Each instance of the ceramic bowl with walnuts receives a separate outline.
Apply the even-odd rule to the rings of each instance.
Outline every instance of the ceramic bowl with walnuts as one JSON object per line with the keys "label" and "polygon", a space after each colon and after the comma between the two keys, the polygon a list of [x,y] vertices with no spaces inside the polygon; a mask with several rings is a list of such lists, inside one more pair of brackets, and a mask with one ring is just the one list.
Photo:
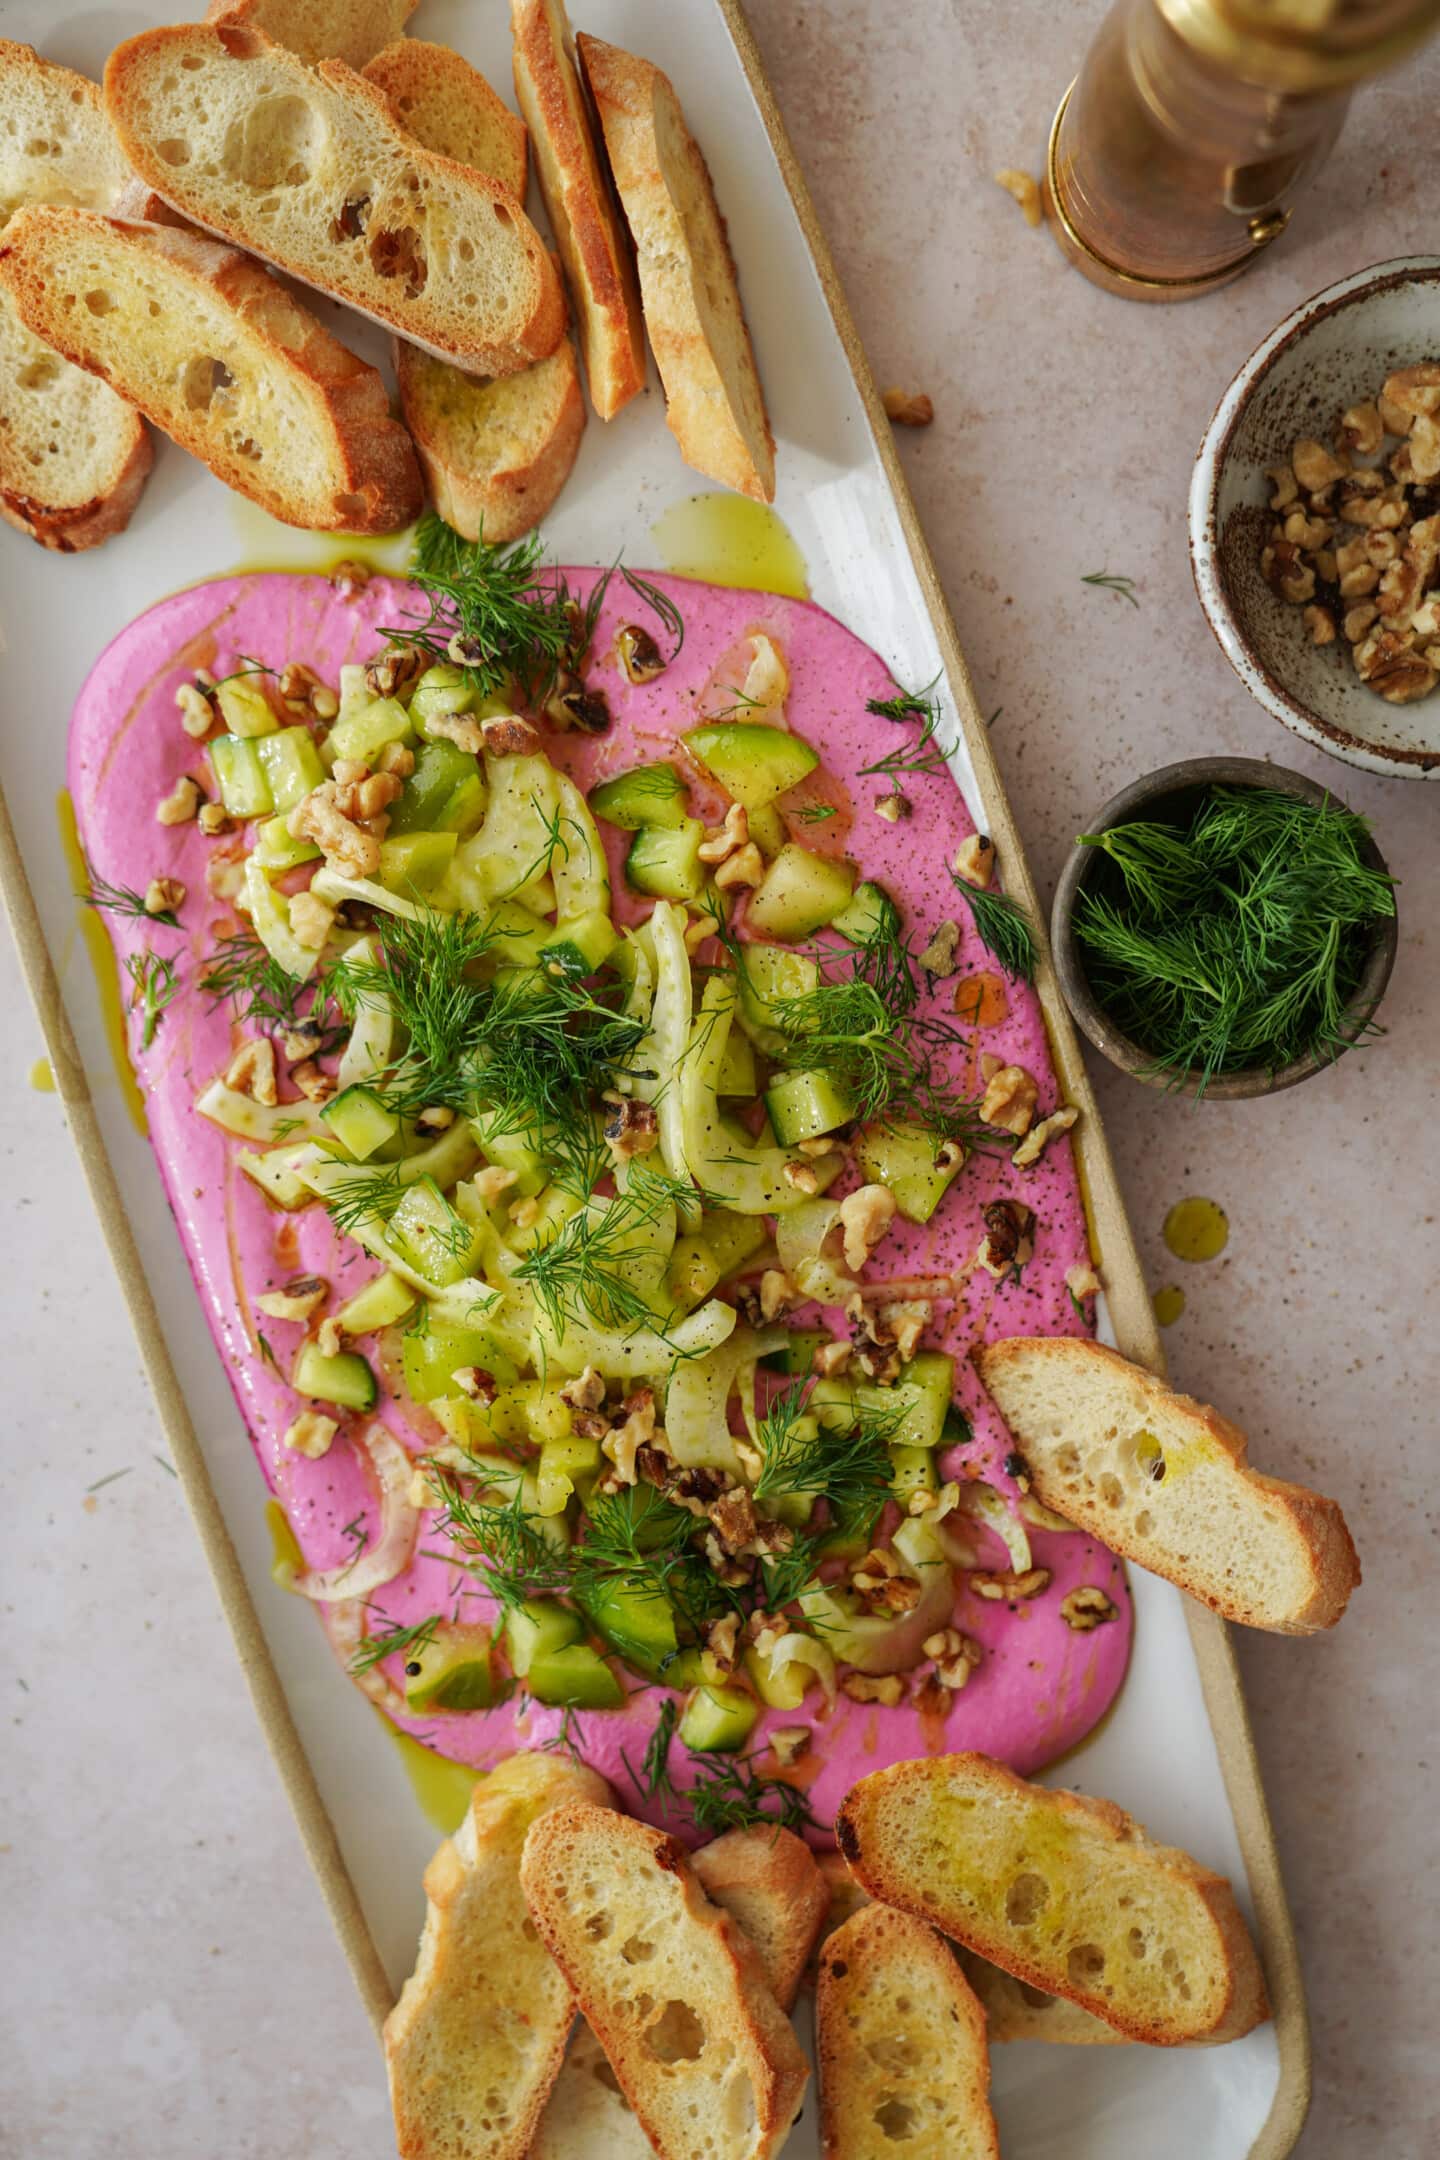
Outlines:
{"label": "ceramic bowl with walnuts", "polygon": [[1189,505],[1190,546],[1197,591],[1211,627],[1238,675],[1263,706],[1296,734],[1354,765],[1403,778],[1440,777],[1440,256],[1396,260],[1352,275],[1308,300],[1276,328],[1244,364],[1220,401],[1196,460]]}

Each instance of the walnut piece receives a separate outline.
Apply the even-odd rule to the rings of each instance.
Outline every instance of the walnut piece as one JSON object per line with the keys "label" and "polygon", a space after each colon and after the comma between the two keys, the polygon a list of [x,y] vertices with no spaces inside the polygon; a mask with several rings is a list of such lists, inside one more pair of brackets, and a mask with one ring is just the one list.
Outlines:
{"label": "walnut piece", "polygon": [[757,887],[765,875],[765,865],[757,843],[749,842],[725,859],[714,872],[715,887],[725,890]]}
{"label": "walnut piece", "polygon": [[283,1445],[307,1459],[318,1459],[327,1454],[339,1429],[337,1420],[319,1411],[307,1410],[299,1415],[284,1432]]}
{"label": "walnut piece", "polygon": [[268,1317],[286,1321],[306,1321],[328,1297],[328,1284],[324,1279],[313,1275],[294,1277],[278,1290],[258,1295],[255,1300],[256,1308]]}
{"label": "walnut piece", "polygon": [[919,954],[919,963],[923,970],[935,980],[946,979],[957,972],[960,934],[958,922],[948,919],[938,925],[929,942]]}
{"label": "walnut piece", "polygon": [[1043,1592],[1051,1582],[1051,1571],[1042,1567],[1033,1567],[1020,1574],[1013,1571],[973,1571],[968,1578],[970,1588],[981,1598],[992,1602],[1029,1600]]}
{"label": "walnut piece", "polygon": [[181,880],[166,876],[161,876],[151,879],[142,898],[145,914],[152,916],[176,912],[185,902],[187,889]]}
{"label": "walnut piece", "polygon": [[743,805],[736,803],[730,806],[722,826],[707,829],[698,851],[699,859],[709,864],[720,864],[747,845],[749,840],[748,813]]}
{"label": "walnut piece", "polygon": [[865,1184],[842,1200],[839,1207],[839,1221],[843,1234],[843,1253],[846,1266],[852,1273],[859,1273],[889,1230],[897,1212],[896,1200],[888,1188],[878,1184]]}
{"label": "walnut piece", "polygon": [[1070,1592],[1061,1602],[1061,1615],[1068,1627],[1077,1632],[1090,1632],[1117,1617],[1117,1608],[1105,1592],[1097,1586],[1085,1585]]}
{"label": "walnut piece", "polygon": [[936,1676],[943,1688],[956,1693],[965,1687],[972,1673],[982,1660],[983,1652],[979,1644],[954,1627],[948,1627],[925,1639],[923,1646],[924,1655],[935,1661]]}
{"label": "walnut piece", "polygon": [[952,861],[952,868],[956,877],[976,890],[988,890],[993,878],[996,856],[994,844],[987,835],[977,833],[969,836],[961,844]]}
{"label": "walnut piece", "polygon": [[1003,1065],[990,1076],[978,1113],[984,1122],[1021,1138],[1030,1130],[1038,1101],[1038,1086],[1032,1075],[1017,1065]]}
{"label": "walnut piece", "polygon": [[654,1151],[659,1143],[659,1115],[652,1105],[627,1097],[607,1105],[602,1132],[612,1156],[618,1164]]}
{"label": "walnut piece", "polygon": [[205,797],[198,783],[191,775],[180,775],[169,795],[161,799],[155,810],[156,821],[165,826],[174,826],[193,821]]}
{"label": "walnut piece", "polygon": [[998,1199],[985,1205],[981,1212],[987,1234],[977,1254],[977,1263],[997,1280],[1002,1280],[1013,1271],[1017,1273],[1033,1258],[1035,1218],[1033,1211],[1023,1203],[1007,1199]]}
{"label": "walnut piece", "polygon": [[1039,182],[1028,172],[1015,168],[1002,168],[994,174],[995,182],[1007,192],[1020,208],[1027,224],[1033,229],[1042,226],[1044,219],[1043,199]]}
{"label": "walnut piece", "polygon": [[933,423],[934,415],[933,401],[928,394],[891,387],[883,391],[883,405],[887,416],[893,424],[914,428],[923,428]]}
{"label": "walnut piece", "polygon": [[861,1704],[877,1704],[884,1707],[896,1707],[905,1697],[905,1682],[899,1674],[871,1676],[851,1671],[839,1680],[840,1691],[850,1699]]}
{"label": "walnut piece", "polygon": [[261,1106],[274,1107],[278,1100],[276,1078],[276,1059],[272,1043],[265,1037],[253,1037],[245,1040],[232,1058],[224,1076],[226,1086],[240,1092],[248,1092]]}
{"label": "walnut piece", "polygon": [[1076,1105],[1064,1105],[1032,1127],[1013,1152],[1011,1159],[1015,1167],[1023,1169],[1030,1167],[1039,1160],[1052,1140],[1072,1129],[1078,1120],[1080,1113]]}

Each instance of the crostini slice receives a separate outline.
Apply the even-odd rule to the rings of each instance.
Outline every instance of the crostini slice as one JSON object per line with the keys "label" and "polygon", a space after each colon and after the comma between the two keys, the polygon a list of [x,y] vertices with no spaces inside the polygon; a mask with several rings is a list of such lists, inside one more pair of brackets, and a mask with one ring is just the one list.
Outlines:
{"label": "crostini slice", "polygon": [[550,357],[515,375],[493,378],[473,377],[398,340],[394,359],[401,406],[435,509],[447,524],[469,539],[508,543],[531,529],[554,505],[573,467],[585,426],[584,401],[573,347],[567,337]]}
{"label": "crostini slice", "polygon": [[85,210],[33,206],[18,212],[0,237],[0,284],[27,327],[75,364],[101,377],[225,481],[284,522],[313,529],[373,533],[395,530],[417,516],[424,494],[409,437],[393,419],[381,375],[347,350],[248,255],[184,231],[118,222]]}
{"label": "crostini slice", "polygon": [[1154,1844],[1142,1827],[1113,1803],[1037,1786],[982,1754],[964,1753],[893,1765],[860,1780],[845,1799],[836,1822],[837,1845],[870,1895],[931,1922],[954,1940],[1035,1988],[1079,2004],[1131,2039],[1163,2046],[1236,2039],[1269,2016],[1262,1971],[1229,1882],[1180,1850]]}
{"label": "crostini slice", "polygon": [[824,2160],[893,2160],[898,2151],[937,2160],[999,2160],[998,2136],[988,2097],[989,2073],[985,2015],[944,1939],[926,1922],[876,1903],[856,1913],[827,1942],[821,1955],[816,2008]]}
{"label": "crostini slice", "polygon": [[258,31],[294,52],[311,65],[326,59],[337,59],[359,71],[379,51],[401,37],[419,0],[212,0],[206,18],[210,23]]}
{"label": "crostini slice", "polygon": [[312,66],[255,31],[224,25],[176,25],[141,33],[115,48],[105,70],[105,103],[123,149],[139,176],[186,217],[377,320],[401,336],[477,373],[512,373],[553,352],[565,329],[565,302],[551,257],[514,195],[496,180],[425,149],[399,127],[381,89],[336,60]]}
{"label": "crostini slice", "polygon": [[1334,1500],[1249,1469],[1246,1435],[1215,1410],[1176,1392],[1114,1351],[1083,1337],[1018,1338],[981,1346],[974,1352],[975,1367],[1011,1432],[1038,1499],[1126,1558],[1167,1579],[1232,1621],[1281,1633],[1306,1635],[1335,1625],[1360,1579],[1359,1561],[1341,1510]]}
{"label": "crostini slice", "polygon": [[774,444],[725,227],[704,157],[690,132],[673,86],[660,69],[583,33],[577,41],[581,64],[599,114],[609,163],[635,244],[645,324],[666,393],[668,423],[686,462],[695,470],[747,496],[769,503],[774,497]]}
{"label": "crostini slice", "polygon": [[460,1830],[440,1847],[426,1871],[427,1914],[416,1966],[384,2028],[384,2044],[400,2160],[523,2160],[560,2064],[573,2014],[569,1986],[533,1933],[520,1887],[520,1860],[527,1831],[549,1809],[580,1801],[602,1813],[612,1800],[600,1775],[551,1754],[522,1752],[479,1779]]}
{"label": "crostini slice", "polygon": [[531,136],[538,178],[573,302],[591,399],[599,418],[609,420],[644,387],[646,363],[639,290],[628,235],[613,198],[575,62],[572,36],[562,0],[512,0],[513,69],[517,98]]}
{"label": "crostini slice", "polygon": [[767,1985],[758,1955],[729,1916],[706,1899],[680,1842],[637,1822],[577,1804],[556,1810],[536,1823],[526,1840],[521,1881],[536,1929],[566,1976],[639,2122],[667,2160],[767,2160],[779,2150],[801,2103],[809,2072],[788,2020]]}
{"label": "crostini slice", "polygon": [[399,125],[426,149],[492,176],[523,203],[526,190],[528,163],[526,127],[507,107],[483,75],[449,47],[403,37],[377,53],[360,72],[384,94]]}

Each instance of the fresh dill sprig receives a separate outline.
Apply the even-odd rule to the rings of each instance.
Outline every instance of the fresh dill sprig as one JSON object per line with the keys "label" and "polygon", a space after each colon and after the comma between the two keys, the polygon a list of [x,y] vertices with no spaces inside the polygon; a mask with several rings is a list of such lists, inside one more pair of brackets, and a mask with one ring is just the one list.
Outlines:
{"label": "fresh dill sprig", "polygon": [[694,1186],[638,1161],[632,1167],[624,1190],[605,1200],[592,1199],[564,1223],[556,1236],[530,1253],[516,1270],[516,1280],[528,1286],[559,1340],[571,1321],[624,1333],[646,1327],[663,1329],[664,1319],[635,1280],[635,1265],[650,1258],[643,1233],[678,1203],[693,1203],[699,1196]]}
{"label": "fresh dill sprig", "polygon": [[433,1614],[420,1621],[407,1625],[390,1623],[380,1632],[367,1635],[350,1660],[350,1670],[358,1675],[369,1671],[390,1655],[403,1651],[413,1653],[431,1642],[440,1623],[441,1615]]}
{"label": "fresh dill sprig", "polygon": [[940,738],[941,716],[939,702],[928,694],[934,682],[918,693],[899,692],[894,698],[867,700],[866,711],[899,724],[915,718],[922,722],[916,737],[858,770],[861,777],[889,777],[898,787],[905,776],[944,777],[949,769],[947,760],[956,746]]}
{"label": "fresh dill sprig", "polygon": [[466,541],[433,512],[427,512],[418,526],[410,577],[425,595],[429,615],[384,630],[384,635],[418,646],[438,662],[463,653],[460,663],[483,698],[514,681],[532,698],[544,698],[575,647],[576,629],[574,606],[560,579],[542,580],[543,543],[536,532],[513,544]]}
{"label": "fresh dill sprig", "polygon": [[808,824],[817,824],[825,822],[838,815],[838,809],[836,805],[825,803],[819,803],[803,806],[794,814],[800,822]]}
{"label": "fresh dill sprig", "polygon": [[171,909],[152,912],[147,908],[142,894],[130,888],[115,884],[99,876],[87,863],[88,888],[75,896],[92,909],[175,929],[181,928],[177,914]]}
{"label": "fresh dill sprig", "polygon": [[130,1003],[131,1010],[138,1010],[142,1016],[141,1049],[148,1050],[153,1043],[164,1013],[179,994],[182,986],[174,960],[148,951],[126,955],[123,966],[133,985]]}
{"label": "fresh dill sprig", "polygon": [[253,1021],[267,1029],[294,1028],[306,1017],[329,1034],[343,1017],[337,993],[344,980],[343,961],[303,982],[288,972],[268,951],[249,924],[244,924],[218,938],[198,987],[216,1004],[228,999],[238,1021]]}
{"label": "fresh dill sprig", "polygon": [[904,1416],[904,1405],[883,1413],[857,1404],[852,1422],[840,1429],[828,1429],[808,1411],[812,1383],[804,1378],[772,1399],[759,1422],[757,1436],[762,1468],[753,1490],[757,1501],[808,1493],[825,1498],[833,1519],[843,1530],[868,1537],[890,1491],[894,1471],[888,1450]]}
{"label": "fresh dill sprig", "polygon": [[654,612],[667,633],[675,641],[666,664],[676,659],[683,646],[685,634],[684,618],[675,602],[664,592],[650,581],[627,568],[622,570],[624,581]]}
{"label": "fresh dill sprig", "polygon": [[1214,788],[1201,796],[1183,827],[1141,820],[1080,839],[1106,856],[1108,886],[1091,885],[1081,892],[1074,919],[1094,991],[1123,1031],[1154,1056],[1153,1070],[1180,1084],[1194,1074],[1199,1094],[1217,1074],[1280,1067],[1311,1053],[1333,1058],[1372,1028],[1348,1017],[1373,925],[1396,911],[1392,881],[1363,857],[1369,830],[1364,820],[1329,800],[1317,806],[1270,789]]}
{"label": "fresh dill sprig", "polygon": [[1130,576],[1104,571],[1082,575],[1081,582],[1090,586],[1114,591],[1138,608],[1140,603],[1134,589],[1134,580]]}
{"label": "fresh dill sprig", "polygon": [[752,1766],[752,1758],[697,1751],[692,1759],[701,1767],[696,1782],[681,1797],[689,1807],[696,1828],[712,1836],[729,1829],[759,1825],[799,1832],[817,1825],[804,1791],[784,1781],[764,1779]]}
{"label": "fresh dill sprig", "polygon": [[849,1098],[862,1122],[915,1120],[946,1138],[962,1139],[971,1147],[985,1143],[986,1131],[978,1118],[978,1100],[952,1080],[945,1069],[945,1054],[964,1040],[944,1021],[897,1010],[873,983],[855,975],[843,980],[822,980],[812,991],[772,1002],[777,1024],[789,1039],[792,1067],[829,1073]]}
{"label": "fresh dill sprig", "polygon": [[702,1636],[715,1619],[737,1606],[736,1593],[721,1583],[694,1541],[704,1527],[702,1520],[668,1500],[652,1485],[641,1483],[612,1494],[593,1492],[587,1507],[584,1535],[571,1550],[572,1586],[581,1607],[607,1584],[619,1582],[642,1595],[663,1599],[691,1632]]}
{"label": "fresh dill sprig", "polygon": [[981,942],[1009,975],[1033,983],[1038,954],[1035,937],[1028,918],[1015,900],[1001,892],[976,888],[952,871],[952,881],[966,904]]}
{"label": "fresh dill sprig", "polygon": [[625,1750],[620,1753],[634,1790],[641,1799],[660,1799],[664,1806],[675,1796],[676,1791],[669,1767],[669,1758],[678,1719],[677,1707],[672,1697],[662,1699],[656,1723],[643,1753],[639,1774],[633,1767]]}
{"label": "fresh dill sprig", "polygon": [[[518,1464],[511,1479],[505,1479],[490,1466],[476,1467],[476,1477],[484,1481],[471,1490],[469,1480],[447,1468],[429,1472],[444,1510],[441,1528],[468,1565],[479,1572],[486,1590],[505,1608],[513,1607],[531,1596],[569,1590],[573,1573],[568,1554],[554,1545],[526,1508],[522,1472]],[[508,1498],[491,1497],[498,1486],[508,1482],[514,1486]]]}

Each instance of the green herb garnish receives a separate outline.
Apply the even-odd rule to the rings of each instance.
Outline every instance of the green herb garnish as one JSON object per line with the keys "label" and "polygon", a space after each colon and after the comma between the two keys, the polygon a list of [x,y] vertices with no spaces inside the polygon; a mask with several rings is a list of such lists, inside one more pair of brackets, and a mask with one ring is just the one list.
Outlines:
{"label": "green herb garnish", "polygon": [[418,1622],[408,1625],[389,1623],[379,1632],[367,1635],[350,1660],[350,1670],[358,1675],[368,1672],[386,1658],[402,1650],[413,1653],[431,1642],[440,1623],[440,1615],[433,1614]]}
{"label": "green herb garnish", "polygon": [[1134,589],[1134,581],[1130,576],[1104,571],[1082,575],[1081,582],[1090,586],[1114,591],[1138,608],[1140,603]]}
{"label": "green herb garnish", "polygon": [[489,696],[515,680],[529,697],[541,699],[548,694],[564,664],[576,655],[577,629],[575,606],[559,578],[542,579],[543,542],[535,532],[513,545],[465,540],[433,512],[426,513],[417,528],[411,576],[428,601],[429,616],[385,629],[383,635],[420,647],[436,662],[458,659],[481,696]]}
{"label": "green herb garnish", "polygon": [[903,746],[858,769],[861,777],[877,776],[891,778],[897,785],[905,775],[944,777],[949,769],[947,761],[956,746],[940,739],[941,714],[938,701],[928,694],[934,683],[919,693],[901,692],[891,699],[867,699],[866,711],[899,724],[916,717],[922,722],[917,735]]}
{"label": "green herb garnish", "polygon": [[205,973],[199,977],[199,987],[215,1004],[228,999],[238,1021],[254,1021],[263,1029],[295,1028],[306,1018],[331,1035],[342,1015],[339,993],[343,982],[343,961],[303,981],[290,974],[269,952],[249,925],[241,926],[217,939]]}
{"label": "green herb garnish", "polygon": [[888,1449],[904,1416],[904,1405],[885,1413],[857,1405],[851,1424],[832,1430],[818,1424],[808,1410],[812,1384],[807,1378],[772,1398],[758,1425],[758,1444],[763,1466],[754,1488],[756,1500],[773,1500],[783,1495],[812,1494],[825,1499],[835,1524],[846,1532],[869,1536],[891,1490],[893,1467]]}
{"label": "green herb garnish", "polygon": [[677,657],[684,643],[685,627],[683,616],[672,599],[650,581],[627,568],[621,571],[625,582],[655,613],[665,630],[675,640],[667,664]]}
{"label": "green herb garnish", "polygon": [[181,928],[177,915],[170,908],[152,913],[146,906],[142,893],[101,878],[87,865],[89,888],[76,896],[84,904],[94,909],[175,929]]}
{"label": "green herb garnish", "polygon": [[808,824],[818,824],[834,818],[839,812],[836,805],[825,803],[802,806],[795,814],[799,821]]}
{"label": "green herb garnish", "polygon": [[660,1798],[664,1804],[676,1795],[669,1767],[669,1758],[679,1714],[673,1698],[667,1696],[661,1703],[656,1725],[645,1748],[638,1775],[623,1748],[621,1755],[633,1787],[640,1797],[645,1799]]}
{"label": "green herb garnish", "polygon": [[141,1048],[146,1051],[152,1046],[163,1014],[179,994],[182,986],[174,961],[151,951],[127,955],[123,964],[133,986],[130,1002],[132,1011],[138,1009],[142,1016]]}
{"label": "green herb garnish", "polygon": [[1198,1096],[1218,1074],[1281,1067],[1312,1053],[1333,1058],[1371,1028],[1346,1017],[1364,965],[1369,927],[1396,912],[1392,881],[1362,858],[1369,830],[1364,820],[1331,801],[1318,807],[1272,790],[1217,787],[1206,792],[1184,826],[1139,821],[1080,838],[1108,858],[1110,873],[1103,885],[1082,890],[1074,917],[1093,989],[1119,1027],[1154,1058],[1153,1069],[1180,1085],[1194,1075]]}
{"label": "green herb garnish", "polygon": [[799,1832],[816,1824],[805,1793],[784,1781],[763,1779],[751,1766],[752,1758],[698,1751],[692,1758],[701,1768],[695,1784],[684,1794],[697,1829],[712,1836],[732,1828],[763,1825]]}
{"label": "green herb garnish", "polygon": [[528,1285],[559,1340],[570,1321],[625,1333],[641,1328],[664,1329],[664,1318],[636,1280],[636,1265],[654,1261],[643,1232],[678,1204],[692,1204],[704,1198],[692,1184],[639,1161],[632,1165],[625,1189],[607,1200],[591,1200],[567,1220],[554,1237],[531,1252],[515,1271],[515,1280]]}
{"label": "green herb garnish", "polygon": [[981,943],[1012,977],[1033,982],[1037,958],[1036,942],[1029,920],[1017,902],[1002,892],[977,889],[952,871],[952,882],[966,903]]}

